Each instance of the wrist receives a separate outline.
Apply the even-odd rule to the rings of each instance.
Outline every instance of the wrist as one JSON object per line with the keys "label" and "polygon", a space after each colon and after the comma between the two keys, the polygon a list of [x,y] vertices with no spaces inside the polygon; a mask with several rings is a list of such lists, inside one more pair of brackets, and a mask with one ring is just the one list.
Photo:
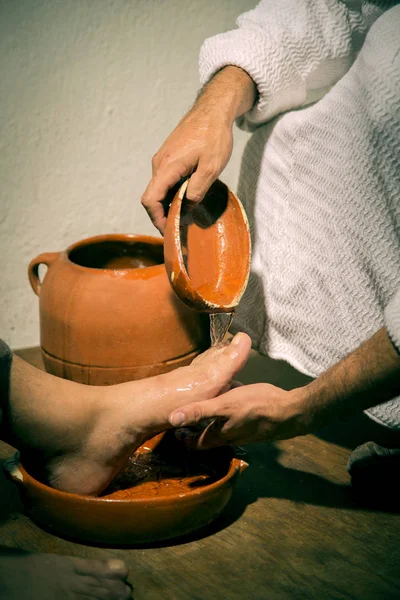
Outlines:
{"label": "wrist", "polygon": [[252,108],[256,100],[257,94],[256,86],[253,80],[245,71],[238,67],[234,66],[227,66],[217,72],[211,80],[203,87],[195,103],[194,108],[198,108],[205,109],[212,113],[218,113],[219,117],[225,120],[231,127],[236,119]]}
{"label": "wrist", "polygon": [[329,386],[325,386],[324,379],[318,378],[301,388],[294,390],[298,398],[298,404],[301,409],[299,416],[300,427],[307,433],[311,433],[324,427],[337,418],[341,418],[338,412],[338,407],[341,403],[340,400]]}
{"label": "wrist", "polygon": [[294,431],[296,436],[299,435],[305,435],[311,432],[313,429],[312,419],[310,413],[309,399],[305,387],[296,388],[287,392],[287,398],[286,421]]}
{"label": "wrist", "polygon": [[258,396],[264,402],[260,412],[267,423],[272,426],[273,432],[272,439],[287,439],[308,434],[312,429],[309,422],[307,396],[304,392],[304,388],[298,388],[288,391],[276,387],[269,384],[258,384],[264,388]]}

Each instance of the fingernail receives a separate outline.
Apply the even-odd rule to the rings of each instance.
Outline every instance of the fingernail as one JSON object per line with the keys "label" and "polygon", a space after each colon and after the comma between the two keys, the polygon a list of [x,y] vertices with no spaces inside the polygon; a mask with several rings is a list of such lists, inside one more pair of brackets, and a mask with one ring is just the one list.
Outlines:
{"label": "fingernail", "polygon": [[184,413],[180,412],[175,412],[177,413],[174,413],[170,416],[169,421],[174,427],[178,427],[184,424],[185,418],[185,417]]}
{"label": "fingernail", "polygon": [[126,569],[126,565],[125,564],[122,560],[116,559],[111,559],[109,560],[108,560],[107,564],[110,570],[117,571],[122,571]]}

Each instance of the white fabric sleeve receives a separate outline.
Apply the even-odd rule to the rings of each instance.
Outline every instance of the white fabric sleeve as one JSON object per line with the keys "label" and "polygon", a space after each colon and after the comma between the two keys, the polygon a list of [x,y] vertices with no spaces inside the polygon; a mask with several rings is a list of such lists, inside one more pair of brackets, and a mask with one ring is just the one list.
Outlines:
{"label": "white fabric sleeve", "polygon": [[388,334],[400,354],[400,287],[394,296],[386,307],[384,312],[385,324]]}
{"label": "white fabric sleeve", "polygon": [[255,106],[245,115],[238,120],[238,126],[251,131],[280,113],[307,105],[321,98],[349,69],[357,54],[371,25],[384,12],[385,2],[374,3],[360,0],[263,0],[254,9],[241,15],[237,21],[238,29],[217,35],[205,41],[200,51],[200,79],[203,86],[217,71],[226,66],[234,65],[243,69],[251,76],[257,86],[259,96]]}

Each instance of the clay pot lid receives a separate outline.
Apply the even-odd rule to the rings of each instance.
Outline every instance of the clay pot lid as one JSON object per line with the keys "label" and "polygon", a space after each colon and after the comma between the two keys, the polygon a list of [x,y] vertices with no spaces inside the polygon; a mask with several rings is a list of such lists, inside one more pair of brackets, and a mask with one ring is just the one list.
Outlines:
{"label": "clay pot lid", "polygon": [[200,312],[215,313],[232,312],[238,304],[246,288],[250,270],[251,248],[249,225],[244,209],[238,197],[222,182],[217,180],[212,185],[202,202],[189,212],[185,206],[185,194],[188,181],[182,184],[170,205],[164,237],[164,252],[165,266],[172,288],[181,300],[190,307]]}

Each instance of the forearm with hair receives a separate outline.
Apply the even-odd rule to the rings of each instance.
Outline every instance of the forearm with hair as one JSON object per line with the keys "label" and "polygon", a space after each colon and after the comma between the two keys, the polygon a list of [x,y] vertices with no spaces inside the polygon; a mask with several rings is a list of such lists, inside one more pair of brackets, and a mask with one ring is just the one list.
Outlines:
{"label": "forearm with hair", "polygon": [[227,66],[216,73],[212,78],[200,91],[194,105],[193,109],[200,108],[210,110],[216,109],[224,112],[228,121],[233,124],[236,118],[240,117],[252,108],[256,101],[257,97],[257,89],[254,82],[247,72],[236,66]]}
{"label": "forearm with hair", "polygon": [[386,328],[382,328],[374,335],[357,349],[302,389],[304,400],[313,430],[335,420],[346,418],[355,412],[368,409],[400,395],[400,357],[389,337]]}

